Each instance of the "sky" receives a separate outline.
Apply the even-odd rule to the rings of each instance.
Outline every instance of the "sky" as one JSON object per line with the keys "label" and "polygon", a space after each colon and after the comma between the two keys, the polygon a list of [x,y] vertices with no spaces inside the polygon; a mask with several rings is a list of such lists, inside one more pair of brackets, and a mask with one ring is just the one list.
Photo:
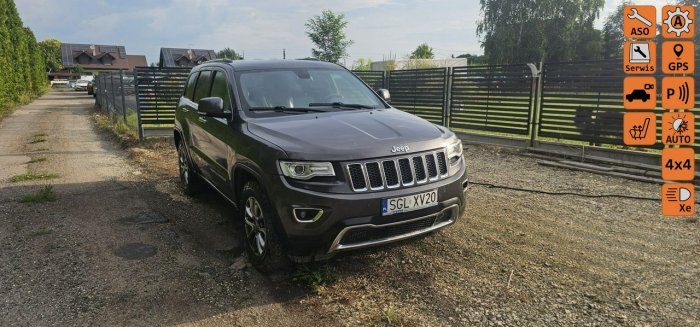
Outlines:
{"label": "sky", "polygon": [[[421,43],[429,43],[438,59],[466,53],[483,54],[475,29],[481,16],[479,0],[311,0],[304,1],[286,0],[227,1],[222,0],[15,0],[24,24],[33,30],[38,40],[56,38],[65,43],[124,45],[128,54],[146,55],[149,63],[158,61],[160,47],[219,49],[229,47],[245,54],[246,59],[267,59],[282,58],[282,50],[286,49],[287,58],[301,58],[310,56],[313,45],[305,33],[305,23],[326,8],[345,15],[348,23],[346,34],[355,43],[348,49],[349,55],[345,62],[348,67],[359,58],[371,58],[374,62],[390,57],[405,58]],[[623,0],[607,0],[601,16],[606,17]],[[640,0],[632,3],[662,5],[668,1]],[[602,26],[602,17],[596,25]]]}

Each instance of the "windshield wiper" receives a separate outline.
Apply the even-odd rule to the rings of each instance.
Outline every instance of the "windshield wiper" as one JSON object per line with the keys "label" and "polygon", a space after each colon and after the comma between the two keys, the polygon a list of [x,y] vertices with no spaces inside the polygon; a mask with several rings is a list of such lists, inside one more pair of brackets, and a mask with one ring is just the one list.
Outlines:
{"label": "windshield wiper", "polygon": [[249,111],[268,111],[283,112],[290,113],[311,112],[326,112],[325,110],[306,108],[289,108],[285,106],[275,106],[273,107],[255,107],[249,108]]}
{"label": "windshield wiper", "polygon": [[351,104],[340,102],[331,102],[327,103],[310,103],[309,106],[310,107],[325,106],[329,106],[334,108],[338,108],[365,109],[376,109],[374,108],[376,107],[362,104]]}

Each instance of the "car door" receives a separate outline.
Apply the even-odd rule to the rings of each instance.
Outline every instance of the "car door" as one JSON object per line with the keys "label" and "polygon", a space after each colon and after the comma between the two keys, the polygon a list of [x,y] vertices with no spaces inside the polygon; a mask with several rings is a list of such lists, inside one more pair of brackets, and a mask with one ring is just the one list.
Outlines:
{"label": "car door", "polygon": [[194,97],[194,91],[199,74],[199,72],[195,72],[190,74],[178,107],[177,118],[181,123],[181,126],[184,138],[188,148],[192,148],[192,135],[190,125],[192,118],[196,119],[197,110],[196,105],[193,101]]}
{"label": "car door", "polygon": [[230,120],[232,116],[232,112],[235,108],[235,101],[233,101],[232,92],[227,74],[223,69],[217,69],[213,73],[212,83],[210,97],[218,97],[222,99],[224,104],[224,112],[229,114],[227,118],[220,118],[208,116],[204,118],[205,122],[203,127],[209,132],[210,138],[206,141],[210,142],[202,148],[208,159],[208,167],[210,174],[212,183],[216,184],[217,188],[228,195],[233,194],[229,177],[230,168],[233,163],[235,150],[231,146],[234,138],[233,135],[234,131],[230,124]]}
{"label": "car door", "polygon": [[207,179],[211,179],[208,169],[208,159],[206,155],[206,148],[210,137],[205,128],[206,118],[202,113],[198,111],[198,101],[203,98],[209,97],[211,86],[213,72],[210,70],[204,70],[199,73],[194,91],[192,104],[193,110],[187,116],[187,120],[190,131],[191,140],[190,151],[191,158],[199,168],[202,175]]}

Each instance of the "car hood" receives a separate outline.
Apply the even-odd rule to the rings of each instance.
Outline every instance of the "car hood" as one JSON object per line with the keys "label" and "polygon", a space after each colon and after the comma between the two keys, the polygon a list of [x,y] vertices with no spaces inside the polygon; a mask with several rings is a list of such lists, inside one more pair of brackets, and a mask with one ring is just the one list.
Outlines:
{"label": "car hood", "polygon": [[392,153],[393,146],[408,146],[408,153],[432,150],[446,145],[446,140],[453,136],[452,132],[418,117],[396,109],[379,109],[375,110],[347,111],[323,113],[313,113],[293,116],[289,115],[271,118],[257,119],[248,124],[249,131],[259,137],[276,145],[286,152],[290,160],[347,161],[400,155],[406,152]]}

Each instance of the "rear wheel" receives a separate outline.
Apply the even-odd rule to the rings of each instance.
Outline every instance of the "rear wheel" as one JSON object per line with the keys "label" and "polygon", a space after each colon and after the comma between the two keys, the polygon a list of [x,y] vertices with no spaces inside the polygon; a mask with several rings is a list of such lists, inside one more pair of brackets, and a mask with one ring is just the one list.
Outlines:
{"label": "rear wheel", "polygon": [[187,148],[183,141],[178,147],[178,162],[180,179],[185,193],[189,195],[195,195],[201,191],[201,182],[198,176],[193,169]]}
{"label": "rear wheel", "polygon": [[282,248],[275,227],[277,217],[265,194],[257,182],[252,181],[246,183],[241,193],[240,203],[239,207],[242,213],[245,227],[245,245],[246,253],[250,262],[255,268],[264,273],[270,273],[285,270],[290,266],[290,261],[285,252]]}

